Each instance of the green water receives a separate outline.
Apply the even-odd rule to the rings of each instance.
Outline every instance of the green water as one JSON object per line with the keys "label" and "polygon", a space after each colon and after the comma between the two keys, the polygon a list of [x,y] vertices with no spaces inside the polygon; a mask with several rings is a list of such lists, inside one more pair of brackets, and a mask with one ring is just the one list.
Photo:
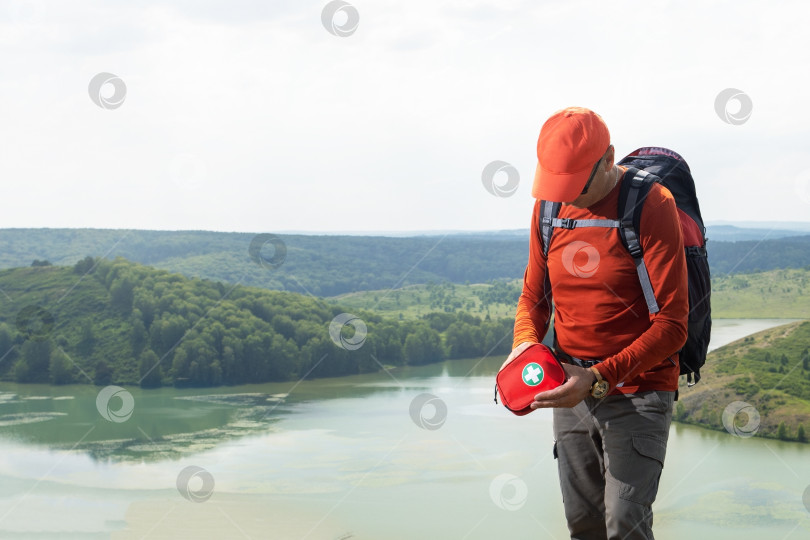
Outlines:
{"label": "green water", "polygon": [[[552,447],[550,410],[518,418],[492,402],[493,376],[502,358],[459,360],[362,376],[214,389],[123,389],[131,395],[131,412],[120,392],[100,408],[97,402],[100,388],[0,384],[0,538],[115,538],[432,539],[567,538]],[[738,437],[677,424],[672,427],[666,464],[655,508],[656,538],[781,539],[810,538],[810,515],[801,498],[810,481],[810,446]],[[718,336],[726,342],[776,323],[771,321],[718,321]],[[182,497],[178,477],[186,493],[208,500],[197,503]],[[436,397],[419,408],[414,404],[424,392]],[[182,476],[190,465],[203,473]]]}

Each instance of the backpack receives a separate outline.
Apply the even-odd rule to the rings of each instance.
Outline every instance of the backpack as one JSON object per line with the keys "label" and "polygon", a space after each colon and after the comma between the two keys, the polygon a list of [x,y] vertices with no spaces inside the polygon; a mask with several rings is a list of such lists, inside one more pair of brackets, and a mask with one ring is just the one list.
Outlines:
{"label": "backpack", "polygon": [[642,248],[639,241],[641,214],[644,202],[653,182],[658,182],[672,193],[678,210],[684,242],[688,280],[689,313],[687,339],[685,344],[679,352],[680,374],[687,376],[687,386],[694,386],[700,379],[700,369],[705,363],[712,325],[710,299],[711,290],[710,275],[706,247],[707,238],[691,173],[686,161],[674,151],[659,147],[644,147],[636,150],[617,163],[628,167],[620,189],[618,208],[619,220],[574,220],[558,218],[561,203],[541,201],[540,223],[542,252],[547,256],[554,227],[570,228],[594,226],[616,228],[623,244],[633,258],[643,293],[650,313],[657,313],[659,309],[644,261]]}

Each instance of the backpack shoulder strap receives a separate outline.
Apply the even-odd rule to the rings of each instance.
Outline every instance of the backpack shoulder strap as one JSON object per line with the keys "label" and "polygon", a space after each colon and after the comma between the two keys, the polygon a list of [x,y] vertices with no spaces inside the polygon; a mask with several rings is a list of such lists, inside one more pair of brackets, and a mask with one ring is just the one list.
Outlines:
{"label": "backpack shoulder strap", "polygon": [[633,257],[642,290],[650,313],[657,313],[660,309],[655,298],[653,287],[643,258],[643,251],[639,238],[641,214],[646,197],[657,177],[643,170],[629,167],[626,173],[620,190],[618,214],[621,224],[619,230],[622,241],[629,253]]}
{"label": "backpack shoulder strap", "polygon": [[544,257],[548,255],[549,248],[554,226],[554,221],[557,217],[561,207],[561,203],[542,200],[541,203],[540,221],[541,243]]}

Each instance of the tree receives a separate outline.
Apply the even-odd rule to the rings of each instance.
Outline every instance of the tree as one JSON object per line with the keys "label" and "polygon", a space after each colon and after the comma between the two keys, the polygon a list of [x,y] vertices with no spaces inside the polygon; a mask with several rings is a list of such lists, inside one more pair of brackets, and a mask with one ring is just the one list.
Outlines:
{"label": "tree", "polygon": [[75,350],[84,358],[89,358],[92,354],[96,343],[96,339],[91,320],[87,318],[82,325],[80,333],[80,339]]}
{"label": "tree", "polygon": [[[296,359],[300,354],[299,350],[294,341],[285,338],[281,335],[275,334],[272,339],[271,347],[268,353],[269,358],[268,365],[268,376],[269,380],[278,381],[290,380],[295,375],[296,367]],[[369,343],[365,343],[363,348],[367,347]]]}
{"label": "tree", "polygon": [[504,354],[508,355],[511,351],[513,337],[514,321],[509,319],[503,318],[496,322],[484,321],[481,326],[481,332],[484,337],[483,344],[482,354]]}
{"label": "tree", "polygon": [[149,329],[155,317],[156,306],[157,302],[154,296],[150,292],[140,289],[134,300],[133,305],[140,312],[145,328]]}
{"label": "tree", "polygon": [[135,309],[131,318],[131,324],[130,343],[132,347],[133,355],[138,356],[143,352],[148,340],[149,336],[139,312]]}
{"label": "tree", "polygon": [[51,352],[51,355],[49,367],[50,383],[55,385],[68,384],[74,381],[71,371],[71,365],[70,361],[65,353],[62,349],[57,349]]}
{"label": "tree", "polygon": [[186,383],[189,381],[189,367],[190,363],[185,348],[179,347],[174,351],[171,370],[170,369],[170,374],[174,382],[177,383],[178,381]]}
{"label": "tree", "polygon": [[805,433],[805,429],[803,424],[799,424],[797,431],[797,441],[805,443],[806,441],[807,443],[807,438]]}
{"label": "tree", "polygon": [[15,377],[18,382],[48,382],[51,356],[51,340],[28,340],[23,344],[21,352],[21,357],[15,369]]}
{"label": "tree", "polygon": [[187,322],[181,316],[164,313],[160,319],[156,319],[152,324],[149,330],[150,338],[150,348],[155,351],[158,355],[163,355],[180,342],[189,326]]}
{"label": "tree", "polygon": [[222,371],[214,349],[198,336],[193,338],[188,339],[181,344],[176,351],[175,358],[177,357],[177,353],[186,352],[186,356],[188,360],[188,370],[189,382],[195,386],[215,386],[221,384],[222,380]]}
{"label": "tree", "polygon": [[233,348],[225,344],[220,363],[222,370],[223,384],[234,384],[240,381],[240,374],[237,366],[236,355]]}
{"label": "tree", "polygon": [[29,377],[29,368],[26,362],[22,357],[14,364],[13,372],[14,380],[18,382],[27,382]]}
{"label": "tree", "polygon": [[679,421],[685,420],[688,414],[686,409],[682,402],[678,400],[675,407],[675,419]]}
{"label": "tree", "polygon": [[295,337],[295,328],[296,326],[292,319],[286,315],[282,314],[278,314],[273,317],[271,322],[274,329],[277,333],[288,339]]}
{"label": "tree", "polygon": [[787,427],[784,421],[781,421],[778,427],[777,436],[780,440],[788,440],[789,436]]}
{"label": "tree", "polygon": [[150,349],[145,349],[140,355],[140,377],[141,375],[140,386],[143,388],[155,388],[162,386],[162,378],[161,369],[158,356]]}
{"label": "tree", "polygon": [[438,361],[443,358],[443,354],[440,337],[438,333],[421,323],[412,334],[408,335],[405,341],[405,357],[407,362],[412,365],[423,364]]}
{"label": "tree", "polygon": [[[8,366],[11,359],[12,354],[11,350],[14,345],[14,339],[10,327],[5,323],[0,323],[0,357],[4,357],[2,366]],[[0,371],[4,371],[1,367]]]}
{"label": "tree", "polygon": [[382,362],[401,366],[404,360],[403,341],[399,327],[396,323],[384,322],[375,326],[373,334],[369,336],[369,340],[373,340],[377,354],[377,358]]}
{"label": "tree", "polygon": [[112,370],[108,364],[104,359],[100,359],[96,364],[94,380],[94,384],[101,386],[106,386],[112,383],[113,374]]}
{"label": "tree", "polygon": [[83,259],[77,262],[74,266],[74,271],[76,274],[83,275],[87,273],[92,269],[96,262],[94,258],[88,255]]}
{"label": "tree", "polygon": [[301,355],[304,361],[300,371],[303,374],[310,374],[314,376],[322,375],[327,369],[331,363],[330,355],[334,354],[335,346],[333,342],[327,337],[319,336],[315,336],[308,341],[301,350]]}
{"label": "tree", "polygon": [[425,315],[422,319],[426,320],[432,329],[438,332],[444,332],[453,323],[457,320],[456,314],[433,312]]}
{"label": "tree", "polygon": [[128,314],[132,311],[134,296],[134,285],[129,276],[123,278],[114,280],[110,288],[110,304],[112,308],[123,314]]}

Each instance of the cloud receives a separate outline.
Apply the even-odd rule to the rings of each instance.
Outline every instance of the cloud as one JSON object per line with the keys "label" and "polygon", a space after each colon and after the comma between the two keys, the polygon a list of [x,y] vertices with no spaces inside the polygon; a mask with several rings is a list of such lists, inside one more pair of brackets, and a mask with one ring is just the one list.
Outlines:
{"label": "cloud", "polygon": [[[326,2],[149,2],[128,4],[81,0],[69,3],[35,3],[23,15],[0,10],[0,67],[7,75],[0,83],[0,146],[0,196],[16,202],[0,216],[0,226],[75,226],[244,230],[454,229],[527,228],[536,138],[543,120],[557,109],[574,104],[592,107],[608,121],[619,154],[643,145],[671,145],[688,159],[698,179],[712,179],[698,186],[707,220],[743,217],[759,179],[751,171],[768,171],[768,164],[794,159],[807,136],[808,112],[802,107],[808,57],[800,22],[807,8],[794,2],[761,10],[755,2],[737,2],[733,8],[699,2],[483,2],[355,2],[361,22],[351,37],[337,37],[324,30],[319,16]],[[514,165],[522,178],[515,196],[498,199],[485,192],[480,180],[483,167],[496,159]],[[116,110],[103,110],[90,102],[87,86],[98,72],[114,73],[127,83],[126,101]],[[744,125],[730,126],[715,115],[714,97],[729,86],[750,94],[754,112]],[[785,197],[783,210],[766,208],[762,220],[804,214],[797,197]],[[715,179],[741,175],[733,200]],[[727,174],[730,163],[748,166]]]}

